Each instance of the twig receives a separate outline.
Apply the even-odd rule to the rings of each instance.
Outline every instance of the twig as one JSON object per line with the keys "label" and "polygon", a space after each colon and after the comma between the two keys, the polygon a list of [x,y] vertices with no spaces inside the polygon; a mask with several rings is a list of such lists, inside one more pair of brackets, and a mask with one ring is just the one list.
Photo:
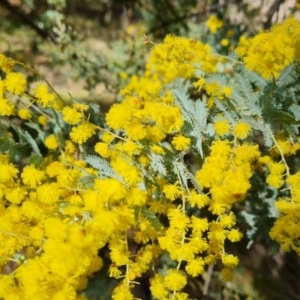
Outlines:
{"label": "twig", "polygon": [[24,23],[30,27],[38,33],[38,35],[44,39],[48,39],[49,38],[52,42],[56,43],[56,38],[54,33],[50,31],[47,31],[39,27],[32,21],[32,17],[27,16],[18,6],[12,5],[9,1],[5,0],[0,0],[0,6],[4,7],[11,13],[13,17],[21,19]]}
{"label": "twig", "polygon": [[217,11],[221,8],[226,7],[239,1],[235,0],[232,0],[230,1],[225,1],[225,3],[223,4],[219,4],[208,6],[204,6],[200,8],[198,12],[184,15],[167,21],[163,22],[160,24],[149,29],[148,33],[152,33],[164,27],[166,27],[172,24],[177,23],[184,20],[198,16],[208,12],[212,12]]}
{"label": "twig", "polygon": [[209,265],[208,269],[206,275],[207,273],[207,275],[204,281],[203,294],[203,296],[207,296],[208,295],[209,287],[210,285],[213,272],[214,265]]}

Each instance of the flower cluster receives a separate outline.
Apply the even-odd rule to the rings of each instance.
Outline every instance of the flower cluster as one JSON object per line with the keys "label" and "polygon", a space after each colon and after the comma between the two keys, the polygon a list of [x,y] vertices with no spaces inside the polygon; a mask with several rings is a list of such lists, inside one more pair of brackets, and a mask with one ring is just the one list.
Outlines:
{"label": "flower cluster", "polygon": [[243,57],[246,67],[253,71],[257,72],[264,78],[268,80],[278,77],[283,69],[292,63],[295,58],[299,60],[299,54],[300,44],[299,39],[300,25],[300,21],[292,17],[290,17],[281,24],[275,26],[268,32],[261,32],[252,38],[248,39],[243,36],[235,52],[240,56]]}
{"label": "flower cluster", "polygon": [[[276,206],[281,214],[269,235],[287,250],[293,249],[300,253],[299,246],[299,173],[291,175],[284,156],[293,155],[300,149],[300,145],[284,138],[276,139],[270,130],[275,146],[267,156],[262,156],[258,145],[251,140],[253,132],[253,120],[263,125],[261,114],[257,113],[252,120],[249,112],[245,117],[226,111],[224,105],[237,96],[234,77],[229,74],[222,83],[218,82],[217,67],[220,62],[209,46],[194,40],[171,36],[167,36],[162,44],[154,45],[142,77],[133,76],[121,93],[124,100],[113,105],[105,117],[105,125],[101,126],[89,115],[89,105],[78,103],[65,104],[47,83],[38,83],[29,94],[25,75],[13,71],[15,62],[0,54],[0,66],[4,75],[0,82],[0,114],[3,118],[13,115],[48,128],[51,133],[38,130],[48,151],[39,164],[29,162],[20,168],[11,162],[8,153],[0,153],[0,241],[2,246],[0,252],[0,298],[25,300],[40,299],[68,300],[85,299],[81,292],[86,288],[89,276],[101,269],[103,262],[97,251],[107,245],[110,264],[107,275],[121,280],[112,293],[112,300],[135,299],[131,288],[141,276],[150,270],[154,270],[150,288],[152,295],[158,299],[188,299],[188,294],[182,291],[190,278],[203,275],[209,265],[223,266],[222,273],[224,280],[230,280],[239,261],[237,256],[228,253],[226,244],[240,241],[244,234],[238,229],[235,205],[245,199],[251,186],[250,179],[259,164],[267,170],[266,184],[276,188],[287,185],[291,196],[279,199]],[[258,71],[264,78],[278,77],[279,72],[296,57],[296,35],[299,23],[293,19],[289,19],[268,33],[261,33],[249,40],[244,39],[237,50],[250,70]],[[208,100],[191,100],[173,93],[170,87],[178,78],[195,82],[192,88],[194,94],[203,93]],[[163,253],[167,253],[176,266],[160,273],[157,262]],[[101,156],[82,157],[82,149],[93,135],[96,140],[93,150]],[[213,32],[224,24],[212,17],[207,24]],[[186,153],[199,162],[192,171],[185,159]],[[24,105],[20,108],[12,101],[19,98]],[[129,240],[133,240],[139,247],[130,247]],[[279,46],[270,46],[276,36]],[[287,36],[286,32],[295,35],[294,39]],[[52,120],[49,110],[56,112]],[[67,132],[59,131],[62,125]],[[37,152],[37,146],[29,139]]]}

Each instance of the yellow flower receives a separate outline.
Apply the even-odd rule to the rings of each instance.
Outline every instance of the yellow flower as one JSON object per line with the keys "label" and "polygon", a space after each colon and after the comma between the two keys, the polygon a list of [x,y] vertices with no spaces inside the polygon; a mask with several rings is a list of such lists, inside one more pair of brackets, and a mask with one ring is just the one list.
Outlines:
{"label": "yellow flower", "polygon": [[20,204],[24,199],[27,194],[27,191],[25,189],[18,187],[15,188],[6,193],[6,197],[9,202],[16,204]]}
{"label": "yellow flower", "polygon": [[144,125],[137,122],[130,122],[124,126],[126,133],[130,139],[136,141],[141,140],[146,137],[147,132],[145,127]]}
{"label": "yellow flower", "polygon": [[186,285],[187,281],[186,277],[183,272],[180,271],[175,269],[170,269],[167,271],[167,275],[164,279],[165,286],[171,290],[172,291],[178,291],[180,290]]}
{"label": "yellow flower", "polygon": [[109,268],[108,275],[109,273],[109,277],[113,277],[116,278],[120,277],[122,273],[115,264],[111,264]]}
{"label": "yellow flower", "polygon": [[241,122],[237,124],[236,124],[234,128],[233,132],[236,137],[240,139],[245,139],[249,134],[251,130],[251,128],[249,124],[247,123]]}
{"label": "yellow flower", "polygon": [[202,208],[208,204],[210,200],[208,196],[205,194],[199,194],[195,191],[193,189],[187,199],[191,205],[193,207],[197,205],[200,208]]}
{"label": "yellow flower", "polygon": [[150,280],[150,289],[153,296],[158,299],[162,299],[167,296],[168,292],[164,283],[164,279],[162,275],[160,274],[156,274],[155,277]]}
{"label": "yellow flower", "polygon": [[207,230],[208,230],[209,226],[208,220],[205,218],[200,218],[193,216],[192,217],[192,228],[194,233],[196,232],[198,233],[203,232]]}
{"label": "yellow flower", "polygon": [[179,186],[172,184],[167,184],[169,185],[165,185],[163,189],[163,193],[165,194],[166,198],[172,201],[176,200],[176,198],[180,197],[182,195],[182,191],[181,191]]}
{"label": "yellow flower", "polygon": [[205,88],[208,95],[213,96],[219,96],[220,90],[220,84],[216,82],[209,82],[211,83],[207,83]]}
{"label": "yellow flower", "polygon": [[126,198],[126,200],[129,205],[138,206],[140,206],[145,205],[145,204],[147,200],[147,192],[145,191],[143,191],[137,188],[133,188],[127,193]]}
{"label": "yellow flower", "polygon": [[44,83],[39,83],[33,92],[34,96],[37,98],[37,102],[43,107],[47,107],[51,106],[54,102],[55,100],[55,96],[49,92],[48,85]]}
{"label": "yellow flower", "polygon": [[110,156],[111,152],[110,153],[109,147],[107,143],[99,142],[95,145],[95,150],[98,154],[104,158],[108,158]]}
{"label": "yellow flower", "polygon": [[227,215],[225,215],[221,216],[221,223],[224,228],[231,228],[235,225],[236,221],[236,216],[232,213],[234,212],[231,212]]}
{"label": "yellow flower", "polygon": [[133,294],[132,294],[128,285],[127,285],[125,281],[124,281],[115,288],[112,293],[112,300],[133,300],[134,298]]}
{"label": "yellow flower", "polygon": [[219,28],[223,27],[224,26],[224,22],[222,20],[218,19],[216,15],[211,15],[208,20],[207,19],[206,25],[209,29],[211,33],[215,34]]}
{"label": "yellow flower", "polygon": [[200,77],[197,79],[199,80],[194,83],[193,84],[193,85],[196,89],[197,87],[199,92],[203,87],[204,89],[206,82],[205,78],[201,77]]}
{"label": "yellow flower", "polygon": [[203,274],[205,270],[204,269],[205,262],[204,261],[202,258],[197,258],[187,262],[189,263],[187,265],[185,268],[185,269],[189,275],[194,276],[192,277],[197,277],[198,275]]}
{"label": "yellow flower", "polygon": [[271,174],[267,176],[266,181],[267,184],[275,188],[279,188],[284,184],[284,180],[283,180],[281,175],[273,175]]}
{"label": "yellow flower", "polygon": [[1,169],[0,176],[0,182],[2,183],[6,183],[13,180],[15,178],[16,178],[19,172],[17,168],[12,164],[8,163],[0,163],[0,171]]}
{"label": "yellow flower", "polygon": [[46,126],[48,122],[48,118],[46,116],[42,115],[38,117],[38,123],[42,125],[42,126]]}
{"label": "yellow flower", "polygon": [[44,142],[46,147],[49,149],[53,150],[58,148],[59,146],[58,141],[55,135],[53,134],[52,134],[47,137],[46,138]]}
{"label": "yellow flower", "polygon": [[10,73],[12,70],[14,66],[14,62],[10,59],[8,58],[4,55],[0,53],[0,69],[5,73]]}
{"label": "yellow flower", "polygon": [[5,116],[9,116],[13,114],[14,112],[14,105],[10,103],[7,99],[0,99],[0,115]]}
{"label": "yellow flower", "polygon": [[226,39],[222,39],[220,43],[223,47],[227,47],[229,44],[229,40],[225,38]]}
{"label": "yellow flower", "polygon": [[47,204],[52,204],[56,203],[59,199],[60,195],[60,191],[58,188],[58,187],[57,183],[51,183],[49,184],[44,184],[37,188],[37,192],[39,201],[40,201]]}
{"label": "yellow flower", "polygon": [[71,107],[67,106],[63,108],[62,113],[64,121],[69,124],[74,125],[78,123],[82,120],[83,116],[82,112],[78,111],[75,107]]}
{"label": "yellow flower", "polygon": [[185,137],[181,135],[177,135],[179,136],[175,136],[172,140],[172,143],[176,150],[181,151],[187,150],[189,147],[191,143],[191,141],[190,139]]}
{"label": "yellow flower", "polygon": [[32,116],[31,112],[27,109],[21,109],[18,111],[18,115],[21,119],[26,120],[28,120],[32,118]]}
{"label": "yellow flower", "polygon": [[20,95],[24,93],[26,89],[26,85],[27,83],[25,78],[23,74],[14,72],[12,72],[8,74],[7,75],[4,82],[6,89],[11,93],[15,94]]}
{"label": "yellow flower", "polygon": [[222,93],[223,93],[225,97],[230,97],[232,93],[233,88],[228,86],[223,86],[221,92]]}
{"label": "yellow flower", "polygon": [[90,123],[87,122],[83,124],[76,127],[73,127],[71,131],[70,136],[73,142],[80,144],[81,144],[87,141],[87,139],[91,137],[95,132],[95,126]]}
{"label": "yellow flower", "polygon": [[24,184],[34,188],[41,184],[44,177],[44,172],[37,169],[32,165],[27,165],[29,166],[25,166],[21,175],[22,179]]}
{"label": "yellow flower", "polygon": [[228,234],[227,238],[232,242],[236,242],[241,240],[243,236],[243,234],[239,231],[236,229],[232,229]]}
{"label": "yellow flower", "polygon": [[228,124],[228,120],[217,120],[213,125],[215,131],[217,135],[221,137],[230,132],[230,125]]}
{"label": "yellow flower", "polygon": [[223,263],[225,267],[230,268],[234,268],[238,265],[239,261],[237,257],[231,254],[227,255],[226,253],[222,258],[222,263]]}

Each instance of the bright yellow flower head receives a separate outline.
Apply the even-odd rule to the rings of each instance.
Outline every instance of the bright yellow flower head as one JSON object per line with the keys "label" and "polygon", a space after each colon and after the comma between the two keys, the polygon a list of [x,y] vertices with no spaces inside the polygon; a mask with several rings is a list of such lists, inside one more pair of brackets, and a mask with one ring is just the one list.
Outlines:
{"label": "bright yellow flower head", "polygon": [[22,173],[21,176],[24,184],[25,184],[31,187],[36,187],[41,184],[44,177],[44,172],[37,169],[32,165],[29,165],[24,168]]}
{"label": "bright yellow flower head", "polygon": [[18,116],[22,119],[24,120],[28,120],[32,118],[32,113],[27,109],[20,109],[18,112]]}
{"label": "bright yellow flower head", "polygon": [[14,62],[2,54],[0,52],[0,69],[5,73],[10,73],[12,70],[14,66]]}
{"label": "bright yellow flower head", "polygon": [[8,116],[13,115],[14,111],[14,105],[11,103],[6,99],[0,99],[0,115],[3,116]]}
{"label": "bright yellow flower head", "polygon": [[23,74],[14,72],[10,72],[12,73],[8,73],[5,79],[4,83],[7,91],[14,94],[19,95],[23,94],[25,92],[27,83],[25,78]]}
{"label": "bright yellow flower head", "polygon": [[233,132],[236,137],[240,139],[245,139],[249,134],[251,130],[251,128],[249,124],[247,123],[241,122],[237,124],[236,124],[234,128]]}
{"label": "bright yellow flower head", "polygon": [[167,273],[167,275],[164,279],[164,284],[165,282],[166,287],[173,291],[178,291],[180,290],[186,285],[187,281],[186,277],[183,272],[179,271],[175,269],[169,269]]}
{"label": "bright yellow flower head", "polygon": [[53,150],[58,148],[59,146],[58,141],[55,135],[53,134],[52,134],[47,137],[46,136],[45,143],[44,141],[46,147],[49,149]]}
{"label": "bright yellow flower head", "polygon": [[185,137],[182,135],[178,135],[173,138],[172,143],[176,150],[181,151],[187,150],[189,147],[191,143],[191,142],[190,138]]}
{"label": "bright yellow flower head", "polygon": [[215,15],[211,15],[207,21],[206,24],[209,29],[211,33],[215,34],[220,27],[221,29],[224,25],[224,22],[222,20],[218,19],[219,18]]}
{"label": "bright yellow flower head", "polygon": [[69,124],[74,125],[78,123],[82,120],[83,116],[82,112],[78,111],[75,107],[71,107],[67,106],[63,108],[62,113],[64,121]]}
{"label": "bright yellow flower head", "polygon": [[227,120],[217,120],[213,125],[215,131],[217,135],[221,137],[230,132],[230,126]]}

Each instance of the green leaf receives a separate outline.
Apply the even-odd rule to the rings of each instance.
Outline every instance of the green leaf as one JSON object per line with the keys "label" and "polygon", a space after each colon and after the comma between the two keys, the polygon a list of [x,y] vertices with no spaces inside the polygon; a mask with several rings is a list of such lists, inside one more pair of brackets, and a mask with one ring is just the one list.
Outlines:
{"label": "green leaf", "polygon": [[94,187],[94,183],[95,179],[92,175],[88,175],[81,177],[78,181],[78,187],[81,189],[87,189],[92,188]]}
{"label": "green leaf", "polygon": [[36,154],[34,154],[29,158],[28,163],[28,164],[32,164],[36,167],[39,167],[42,162],[43,158],[40,154],[34,153]]}
{"label": "green leaf", "polygon": [[162,225],[159,220],[157,216],[145,206],[143,206],[141,210],[141,211],[157,232],[161,231]]}
{"label": "green leaf", "polygon": [[41,155],[39,148],[35,140],[30,134],[29,132],[25,131],[24,131],[23,135],[26,140],[31,146],[34,152],[40,155]]}

